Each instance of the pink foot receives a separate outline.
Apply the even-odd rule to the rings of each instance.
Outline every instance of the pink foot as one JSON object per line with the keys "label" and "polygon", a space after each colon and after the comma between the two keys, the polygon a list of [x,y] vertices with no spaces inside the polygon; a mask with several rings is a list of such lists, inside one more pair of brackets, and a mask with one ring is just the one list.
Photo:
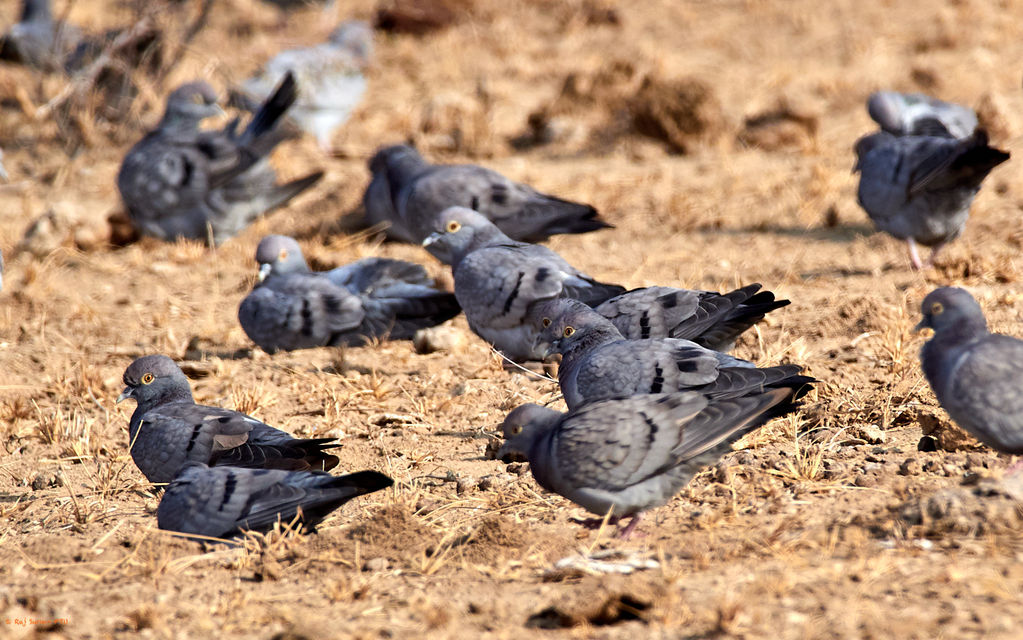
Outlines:
{"label": "pink foot", "polygon": [[629,523],[619,531],[619,537],[623,540],[630,540],[635,534],[635,537],[645,537],[646,534],[642,532],[636,532],[636,528],[641,518],[641,514],[634,514],[631,518]]}

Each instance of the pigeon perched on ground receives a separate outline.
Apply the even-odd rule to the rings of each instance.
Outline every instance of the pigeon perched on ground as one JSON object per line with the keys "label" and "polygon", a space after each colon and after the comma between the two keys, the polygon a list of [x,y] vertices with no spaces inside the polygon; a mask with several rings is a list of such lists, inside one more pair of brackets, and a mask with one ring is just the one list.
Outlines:
{"label": "pigeon perched on ground", "polygon": [[[450,206],[462,206],[476,210],[492,221],[508,236],[514,239],[533,242],[543,240],[552,235],[567,233],[584,233],[610,227],[592,206],[572,202],[541,193],[526,185],[514,182],[492,170],[474,165],[432,165],[425,161],[413,147],[406,145],[397,145],[380,149],[371,160],[370,167],[373,177],[364,199],[369,224],[383,222],[382,215],[392,215],[388,232],[392,238],[421,243],[434,229],[437,215]],[[390,193],[390,205],[374,201]],[[387,186],[386,193],[379,185],[379,175]]]}
{"label": "pigeon perched on ground", "polygon": [[940,404],[957,424],[994,449],[1011,454],[1023,454],[1023,340],[1006,335],[990,333],[982,310],[972,296],[962,288],[941,287],[927,295],[922,304],[923,319],[916,329],[928,327],[934,329],[934,335],[921,349],[921,358],[923,370]]}
{"label": "pigeon perched on ground", "polygon": [[297,470],[328,470],[338,465],[338,458],[323,450],[338,446],[333,438],[297,439],[256,419],[236,411],[200,405],[194,402],[188,381],[178,366],[168,356],[150,355],[136,359],[125,371],[123,378],[126,387],[116,401],[134,397],[138,405],[129,422],[129,447],[132,458],[149,481],[156,483],[169,483],[186,462],[200,462],[216,466]]}
{"label": "pigeon perched on ground", "polygon": [[322,171],[282,185],[276,185],[276,175],[266,159],[283,135],[274,126],[296,98],[297,91],[294,79],[288,74],[244,130],[239,133],[237,118],[221,130],[199,131],[199,124],[204,119],[222,112],[213,89],[204,82],[188,83],[170,94],[162,121],[127,153],[118,175],[117,183],[134,226],[143,234],[168,239],[180,237],[206,239],[211,229],[214,243],[219,244],[235,235],[260,216],[286,203],[320,179]]}
{"label": "pigeon perched on ground", "polygon": [[565,414],[531,403],[513,410],[503,422],[504,444],[496,455],[504,460],[517,453],[528,458],[533,476],[543,488],[561,495],[600,517],[611,511],[610,523],[631,515],[633,520],[619,533],[627,538],[636,526],[642,511],[667,503],[699,470],[713,463],[730,450],[732,443],[782,410],[791,393],[789,389],[773,389],[760,394],[714,401],[695,391],[648,395],[592,403]]}
{"label": "pigeon perched on ground", "polygon": [[625,291],[623,287],[601,283],[571,266],[560,256],[546,247],[514,241],[478,212],[461,207],[451,207],[438,217],[439,227],[422,244],[440,260],[451,263],[455,286],[455,295],[466,315],[470,328],[510,359],[517,361],[542,358],[534,344],[538,329],[530,319],[532,306],[540,301],[561,297],[571,297],[593,306]]}
{"label": "pigeon perched on ground", "polygon": [[330,345],[360,345],[373,338],[410,339],[417,330],[439,324],[457,315],[460,309],[454,295],[437,289],[423,268],[415,264],[384,258],[369,258],[326,272],[310,272],[297,241],[287,236],[272,235],[263,238],[257,249],[256,260],[260,265],[260,282],[239,306],[239,320],[246,334],[265,351],[290,350]]}
{"label": "pigeon perched on ground", "polygon": [[739,335],[763,319],[766,313],[790,304],[790,300],[776,300],[773,292],[760,290],[762,285],[755,283],[725,294],[664,287],[650,287],[628,291],[597,306],[596,311],[610,320],[626,339],[675,338],[691,340],[702,346],[719,351],[729,351]]}
{"label": "pigeon perched on ground", "polygon": [[81,36],[77,28],[67,23],[55,23],[52,17],[50,0],[24,0],[20,19],[0,40],[0,59],[20,63],[30,67],[51,71],[61,69],[64,57],[75,47]]}
{"label": "pigeon perched on ground", "polygon": [[375,471],[366,471],[340,476],[319,472],[252,469],[225,467],[211,467],[199,462],[190,462],[184,466],[168,486],[157,510],[157,521],[160,529],[215,538],[225,538],[239,534],[243,530],[268,531],[278,520],[287,525],[301,512],[301,522],[309,532],[330,513],[355,497],[387,488],[393,484],[391,478]]}
{"label": "pigeon perched on ground", "polygon": [[922,94],[907,94],[891,91],[874,92],[868,99],[867,106],[871,118],[881,126],[882,130],[897,136],[931,136],[957,138],[966,138],[973,134],[978,125],[976,113],[971,109],[957,104],[945,102]]}
{"label": "pigeon perched on ground", "polygon": [[986,131],[978,129],[965,139],[929,136],[908,136],[898,137],[886,132],[879,132],[860,139],[856,145],[857,162],[853,170],[861,172],[858,194],[859,202],[876,226],[896,237],[907,241],[913,266],[918,269],[923,267],[915,243],[934,247],[928,262],[932,263],[941,246],[961,235],[969,214],[969,210],[983,180],[995,167],[1009,159],[1009,153],[989,146]]}
{"label": "pigeon perched on ground", "polygon": [[270,60],[260,74],[244,82],[242,100],[253,105],[269,96],[287,72],[293,73],[302,91],[288,115],[301,129],[315,136],[322,148],[329,149],[334,132],[346,121],[363,96],[367,84],[363,72],[372,54],[372,29],[364,21],[350,21],[342,24],[331,34],[327,42],[313,47],[285,50]]}
{"label": "pigeon perched on ground", "polygon": [[761,393],[767,388],[788,388],[795,398],[805,393],[814,379],[800,374],[802,368],[793,364],[758,369],[750,362],[708,349],[688,340],[671,339],[626,340],[609,320],[579,301],[563,298],[537,303],[532,317],[539,318],[538,349],[549,355],[555,353],[563,355],[558,372],[559,383],[569,410],[600,400],[675,391],[697,391],[710,398],[731,398]]}

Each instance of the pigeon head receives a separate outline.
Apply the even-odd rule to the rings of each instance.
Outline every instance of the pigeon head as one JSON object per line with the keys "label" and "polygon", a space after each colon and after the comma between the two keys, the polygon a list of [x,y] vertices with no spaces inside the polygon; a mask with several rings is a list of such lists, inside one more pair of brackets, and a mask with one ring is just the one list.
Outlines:
{"label": "pigeon head", "polygon": [[982,309],[969,292],[961,288],[953,287],[943,287],[935,290],[926,296],[921,306],[923,318],[915,329],[932,328],[935,332],[935,337],[959,335],[968,336],[987,333],[987,325]]}
{"label": "pigeon head", "polygon": [[263,238],[257,247],[255,259],[260,266],[259,277],[261,282],[272,273],[278,275],[308,272],[308,267],[298,243],[291,237],[279,235],[270,235]]}
{"label": "pigeon head", "polygon": [[540,302],[530,312],[539,332],[534,344],[535,350],[545,356],[555,353],[566,354],[576,349],[588,349],[596,345],[623,339],[622,335],[610,321],[585,304],[577,300],[566,298],[559,298]]}
{"label": "pigeon head", "polygon": [[189,383],[183,372],[169,357],[162,355],[149,355],[138,358],[130,364],[123,374],[123,381],[126,387],[118,397],[117,402],[133,397],[140,407],[152,406],[171,399],[192,399]]}
{"label": "pigeon head", "polygon": [[433,255],[443,262],[454,266],[472,251],[495,242],[512,242],[509,238],[485,216],[472,209],[457,206],[445,209],[436,216],[434,226],[435,231],[423,241],[423,246]]}
{"label": "pigeon head", "polygon": [[502,425],[505,442],[497,453],[497,458],[505,462],[522,461],[528,459],[529,453],[537,439],[554,427],[562,416],[560,412],[534,404],[525,404],[515,409],[507,415]]}
{"label": "pigeon head", "polygon": [[409,145],[402,144],[384,147],[379,149],[370,161],[369,167],[373,174],[384,173],[391,179],[395,173],[410,176],[427,164],[415,148]]}
{"label": "pigeon head", "polygon": [[168,98],[165,112],[160,127],[164,128],[169,126],[185,127],[197,127],[200,122],[206,118],[223,114],[223,110],[219,106],[216,92],[209,84],[203,81],[198,81],[181,85],[171,93]]}
{"label": "pigeon head", "polygon": [[373,45],[372,30],[367,22],[359,20],[345,21],[330,34],[328,41],[334,46],[349,52],[362,63],[368,62],[372,54]]}

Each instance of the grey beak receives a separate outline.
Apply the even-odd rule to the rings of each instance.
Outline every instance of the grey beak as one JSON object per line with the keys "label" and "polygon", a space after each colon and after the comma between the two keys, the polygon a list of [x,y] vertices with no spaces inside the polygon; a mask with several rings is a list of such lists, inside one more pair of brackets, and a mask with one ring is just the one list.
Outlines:
{"label": "grey beak", "polygon": [[126,387],[119,395],[116,400],[115,404],[119,403],[124,400],[133,397],[133,391],[131,387]]}
{"label": "grey beak", "polygon": [[919,332],[926,328],[931,328],[927,318],[925,317],[913,328],[913,332]]}
{"label": "grey beak", "polygon": [[272,270],[272,265],[268,263],[260,265],[258,276],[258,281],[263,282],[268,276]]}
{"label": "grey beak", "polygon": [[428,247],[439,240],[441,237],[441,233],[434,232],[422,241],[422,247]]}

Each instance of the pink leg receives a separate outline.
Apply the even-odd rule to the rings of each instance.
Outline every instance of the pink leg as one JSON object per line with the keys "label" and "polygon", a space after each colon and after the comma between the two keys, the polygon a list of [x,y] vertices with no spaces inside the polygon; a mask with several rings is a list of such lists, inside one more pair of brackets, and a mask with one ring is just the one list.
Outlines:
{"label": "pink leg", "polygon": [[915,242],[912,238],[908,238],[907,242],[910,254],[911,263],[915,271],[923,269],[923,264],[919,256]]}
{"label": "pink leg", "polygon": [[619,537],[623,540],[629,540],[634,534],[640,537],[645,534],[639,533],[635,533],[635,530],[641,518],[641,514],[637,513],[631,517],[630,523],[619,531]]}

